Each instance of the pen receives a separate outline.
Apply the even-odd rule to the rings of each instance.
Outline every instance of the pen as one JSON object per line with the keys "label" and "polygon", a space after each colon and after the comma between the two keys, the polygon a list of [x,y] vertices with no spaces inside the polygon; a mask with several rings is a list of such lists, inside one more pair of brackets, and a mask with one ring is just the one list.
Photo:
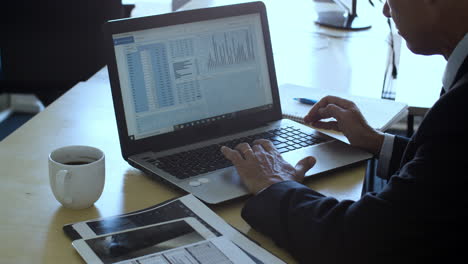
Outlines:
{"label": "pen", "polygon": [[312,99],[302,98],[292,98],[295,100],[299,101],[299,102],[304,104],[313,105],[317,103],[317,101]]}

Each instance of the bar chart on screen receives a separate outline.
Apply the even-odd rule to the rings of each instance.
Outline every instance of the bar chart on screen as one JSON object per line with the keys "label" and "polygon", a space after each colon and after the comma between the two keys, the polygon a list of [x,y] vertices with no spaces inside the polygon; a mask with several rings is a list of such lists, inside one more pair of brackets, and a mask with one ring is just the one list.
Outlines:
{"label": "bar chart on screen", "polygon": [[236,65],[250,63],[255,61],[254,42],[252,35],[249,29],[242,29],[228,32],[222,32],[214,34],[205,38],[202,42],[209,42],[207,46],[209,49],[208,55],[205,66],[208,71],[213,71],[231,65]]}

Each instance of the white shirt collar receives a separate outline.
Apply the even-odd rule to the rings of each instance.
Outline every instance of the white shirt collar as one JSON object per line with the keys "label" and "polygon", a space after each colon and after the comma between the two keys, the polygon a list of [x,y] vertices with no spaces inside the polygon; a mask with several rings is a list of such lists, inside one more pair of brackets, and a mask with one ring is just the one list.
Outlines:
{"label": "white shirt collar", "polygon": [[443,86],[446,93],[453,86],[455,79],[457,73],[465,59],[468,55],[468,32],[461,41],[457,45],[449,57],[445,70],[443,78]]}

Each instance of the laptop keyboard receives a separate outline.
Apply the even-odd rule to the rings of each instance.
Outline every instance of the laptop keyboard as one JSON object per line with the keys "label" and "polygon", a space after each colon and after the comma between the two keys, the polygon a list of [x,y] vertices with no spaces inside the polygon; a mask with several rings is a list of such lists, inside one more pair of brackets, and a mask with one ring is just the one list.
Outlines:
{"label": "laptop keyboard", "polygon": [[224,157],[220,150],[222,146],[233,148],[239,144],[245,142],[251,144],[257,139],[267,139],[271,141],[280,153],[284,153],[290,151],[317,144],[327,141],[326,137],[322,137],[315,134],[307,134],[294,127],[288,126],[289,127],[279,128],[256,134],[196,149],[178,153],[154,159],[149,158],[145,160],[151,163],[163,170],[175,176],[180,179],[183,179],[220,169],[232,166],[232,163]]}

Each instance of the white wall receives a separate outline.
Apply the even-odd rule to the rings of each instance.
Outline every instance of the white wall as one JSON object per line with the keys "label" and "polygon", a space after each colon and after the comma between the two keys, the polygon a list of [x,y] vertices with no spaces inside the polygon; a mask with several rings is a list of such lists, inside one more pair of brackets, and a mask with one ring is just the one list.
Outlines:
{"label": "white wall", "polygon": [[439,55],[429,56],[417,55],[413,53],[408,49],[404,40],[403,39],[401,46],[401,52],[400,57],[398,77],[396,80],[396,100],[407,102],[409,106],[414,108],[415,110],[419,109],[430,108],[439,97],[442,85],[442,78],[446,63],[445,59]]}

